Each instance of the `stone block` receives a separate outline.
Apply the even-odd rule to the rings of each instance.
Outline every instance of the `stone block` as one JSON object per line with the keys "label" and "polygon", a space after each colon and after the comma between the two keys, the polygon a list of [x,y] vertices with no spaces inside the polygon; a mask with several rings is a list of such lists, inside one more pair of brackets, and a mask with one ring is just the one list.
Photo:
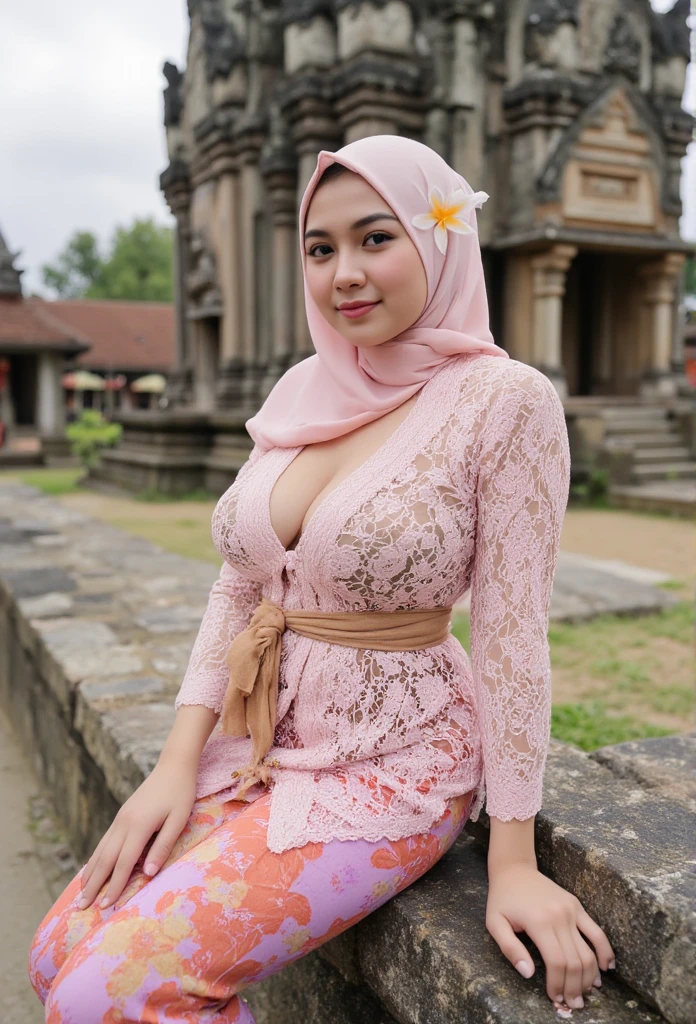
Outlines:
{"label": "stone block", "polygon": [[694,868],[696,819],[680,799],[671,799],[664,788],[660,791],[645,788],[617,775],[584,752],[552,740],[544,783],[544,804],[536,822],[536,844],[539,867],[559,884],[575,894],[588,912],[605,930],[616,953],[618,974],[672,1024],[694,1024],[692,1011],[696,1003],[696,879]]}
{"label": "stone block", "polygon": [[[616,776],[635,783],[661,797],[681,804],[688,811],[696,814],[696,731],[687,734],[662,737],[652,737],[637,741],[630,741],[597,749],[590,754],[591,758],[611,770]],[[696,834],[696,818],[694,824]]]}
{"label": "stone block", "polygon": [[154,768],[165,740],[174,723],[175,713],[172,703],[134,703],[120,704],[91,698],[79,690],[76,707],[75,726],[86,749],[103,775],[110,791],[119,803],[123,803],[138,787]]}
{"label": "stone block", "polygon": [[299,1021],[338,1024],[396,1024],[394,1018],[371,997],[364,988],[346,981],[331,965],[314,954],[310,954],[288,965],[265,981],[250,985],[242,994],[253,1013],[257,1024],[295,1024]]}
{"label": "stone block", "polygon": [[[345,975],[355,978],[357,974],[399,1024],[542,1024],[559,1019],[545,991],[545,967],[533,944],[521,933],[536,965],[532,979],[523,979],[503,955],[485,927],[487,877],[484,847],[464,833],[446,855],[423,877],[346,933],[321,947],[314,955],[345,969]],[[655,1024],[663,1019],[640,1003],[625,985],[606,971],[601,989],[585,999],[585,1019],[595,1024]]]}

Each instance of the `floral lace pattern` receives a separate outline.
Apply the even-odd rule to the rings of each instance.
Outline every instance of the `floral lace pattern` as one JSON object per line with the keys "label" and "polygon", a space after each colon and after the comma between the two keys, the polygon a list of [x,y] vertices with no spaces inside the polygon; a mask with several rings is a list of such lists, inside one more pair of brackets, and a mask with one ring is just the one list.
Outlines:
{"label": "floral lace pattern", "polygon": [[[485,797],[488,812],[504,820],[529,818],[540,809],[550,726],[551,675],[547,634],[550,599],[570,481],[570,452],[562,402],[548,378],[528,364],[472,353],[450,359],[425,383],[413,408],[379,450],[329,492],[310,518],[294,551],[285,551],[270,522],[269,495],[278,477],[303,448],[255,450],[213,512],[213,539],[225,560],[208,605],[175,706],[202,703],[219,712],[228,680],[225,653],[263,595],[289,609],[392,610],[453,605],[471,588],[471,658],[452,635],[438,647],[412,652],[366,651],[317,642],[288,630],[283,634],[276,733],[267,761],[272,767],[269,849],[276,851],[333,838],[398,839],[427,829],[441,816],[450,797],[477,790],[471,816],[475,820]],[[232,772],[247,765],[251,740],[224,736],[216,729],[201,757],[197,795],[235,796]]]}

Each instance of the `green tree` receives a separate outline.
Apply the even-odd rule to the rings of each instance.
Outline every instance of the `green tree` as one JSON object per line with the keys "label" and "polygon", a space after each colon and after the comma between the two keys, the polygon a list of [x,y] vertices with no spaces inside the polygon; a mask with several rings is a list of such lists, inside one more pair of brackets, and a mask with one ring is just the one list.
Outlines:
{"label": "green tree", "polygon": [[173,281],[172,260],[173,232],[169,227],[157,225],[152,218],[134,219],[130,227],[116,227],[107,256],[100,255],[96,237],[91,232],[79,231],[74,234],[53,264],[47,264],[42,267],[44,284],[57,292],[60,298],[89,298],[171,302],[173,298]]}
{"label": "green tree", "polygon": [[173,234],[169,227],[158,225],[150,218],[135,220],[130,228],[117,228],[113,238],[110,256],[103,264],[101,273],[90,285],[85,293],[88,298],[119,299],[171,302],[173,298],[172,250]]}
{"label": "green tree", "polygon": [[97,282],[102,272],[103,264],[95,234],[88,231],[76,231],[57,258],[55,263],[43,265],[42,270],[44,285],[56,291],[60,298],[75,298],[82,297],[90,287]]}

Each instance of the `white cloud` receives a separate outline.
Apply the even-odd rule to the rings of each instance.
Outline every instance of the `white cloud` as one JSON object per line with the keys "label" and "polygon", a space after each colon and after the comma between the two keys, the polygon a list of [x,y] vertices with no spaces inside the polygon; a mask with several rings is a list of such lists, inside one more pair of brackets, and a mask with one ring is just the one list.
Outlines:
{"label": "white cloud", "polygon": [[54,257],[75,229],[91,229],[106,243],[117,225],[129,223],[134,216],[153,216],[162,223],[171,219],[158,187],[158,174],[167,164],[162,118],[163,60],[184,61],[187,25],[185,0],[119,0],[119,4],[94,4],[92,0],[68,0],[60,5],[50,0],[34,0],[30,5],[16,5],[0,38],[0,122],[3,126],[3,159],[0,163],[0,224],[11,248],[23,251],[17,264],[28,269],[24,277],[26,291],[41,287],[40,265]]}
{"label": "white cloud", "polygon": [[[41,288],[40,264],[53,259],[75,229],[91,229],[106,243],[116,225],[128,223],[136,216],[153,216],[162,223],[171,219],[158,186],[158,175],[167,162],[162,115],[162,63],[168,58],[183,66],[188,26],[185,0],[123,0],[109,4],[92,0],[33,0],[27,4],[14,4],[0,35],[0,123],[2,127],[2,159],[0,163],[0,224],[12,249],[22,249],[19,265],[28,269],[24,277],[27,291]],[[696,145],[691,145],[681,189],[686,211],[681,225],[684,236],[696,239]],[[684,105],[696,109],[696,72],[692,66]],[[654,0],[655,8],[669,8],[674,0]]]}

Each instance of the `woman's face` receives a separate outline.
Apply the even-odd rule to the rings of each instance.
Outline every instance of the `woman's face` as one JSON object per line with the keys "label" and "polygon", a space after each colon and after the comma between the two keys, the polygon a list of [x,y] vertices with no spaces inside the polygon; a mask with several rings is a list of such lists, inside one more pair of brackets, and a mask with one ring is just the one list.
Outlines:
{"label": "woman's face", "polygon": [[[427,279],[418,251],[401,223],[384,199],[358,174],[348,171],[316,188],[309,205],[305,225],[306,281],[312,298],[327,321],[344,337],[358,347],[374,347],[397,336],[411,326],[421,315],[427,299]],[[346,304],[353,306],[353,311],[342,309]]]}

